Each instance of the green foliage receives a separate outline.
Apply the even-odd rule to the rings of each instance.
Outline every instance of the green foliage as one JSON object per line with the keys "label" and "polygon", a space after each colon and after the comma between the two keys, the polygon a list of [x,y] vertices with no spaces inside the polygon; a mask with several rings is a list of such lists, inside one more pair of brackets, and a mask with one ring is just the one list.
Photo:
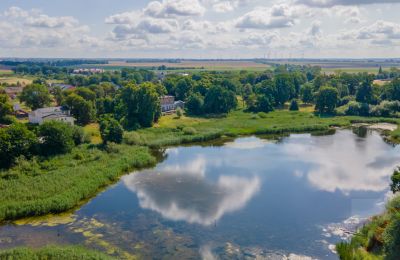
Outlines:
{"label": "green foliage", "polygon": [[384,100],[386,101],[382,101],[379,105],[373,106],[372,107],[370,113],[371,116],[386,117],[396,117],[400,116],[398,114],[400,111],[400,101],[390,101]]}
{"label": "green foliage", "polygon": [[204,98],[198,93],[194,93],[189,96],[185,105],[185,106],[187,110],[188,114],[193,115],[201,115],[203,112]]}
{"label": "green foliage", "polygon": [[0,123],[8,123],[9,119],[8,121],[7,116],[9,116],[12,114],[13,110],[12,104],[9,101],[8,95],[4,94],[0,94]]}
{"label": "green foliage", "polygon": [[90,88],[81,87],[79,88],[78,88],[73,92],[79,96],[81,96],[84,100],[89,101],[90,101],[94,102],[96,98],[96,93],[89,89]]}
{"label": "green foliage", "polygon": [[92,102],[86,100],[82,97],[77,95],[77,94],[72,93],[65,98],[64,103],[69,108],[71,113],[76,119],[78,124],[83,125],[84,125],[88,124],[94,120],[95,116],[95,112],[94,107]]}
{"label": "green foliage", "polygon": [[276,96],[276,100],[277,104],[282,105],[286,102],[291,98],[295,96],[295,85],[293,79],[290,74],[285,73],[283,74],[279,74],[275,76],[275,87],[277,92]]}
{"label": "green foliage", "polygon": [[179,106],[176,111],[177,118],[181,118],[183,115],[183,111]]}
{"label": "green foliage", "polygon": [[33,110],[47,106],[51,103],[51,97],[49,92],[46,86],[39,84],[31,84],[24,88],[22,92],[19,97],[22,102],[26,102],[24,103]]}
{"label": "green foliage", "polygon": [[383,235],[384,239],[384,250],[386,254],[386,259],[391,260],[396,260],[400,259],[400,213],[398,210],[397,212],[393,214],[391,220],[389,224],[386,228]]}
{"label": "green foliage", "polygon": [[156,90],[156,86],[151,83],[145,83],[138,86],[130,84],[122,89],[121,94],[117,98],[117,113],[114,115],[118,118],[121,118],[123,125],[128,129],[136,129],[142,127],[150,127],[159,119],[161,112],[159,96]]}
{"label": "green foliage", "polygon": [[290,104],[289,109],[291,111],[297,111],[299,110],[299,106],[297,100],[295,99],[293,99]]}
{"label": "green foliage", "polygon": [[311,83],[307,83],[303,85],[302,85],[300,89],[300,93],[301,99],[304,103],[311,103],[313,100],[313,85]]}
{"label": "green foliage", "polygon": [[213,114],[217,114],[226,113],[230,111],[235,108],[236,108],[237,104],[237,101],[235,93],[231,91],[218,86],[212,86],[208,91],[205,97],[204,102],[204,110],[206,113]]}
{"label": "green foliage", "polygon": [[368,116],[370,112],[370,107],[369,105],[365,103],[361,103],[354,101],[350,101],[349,103],[336,109],[336,114],[339,115],[358,116]]}
{"label": "green foliage", "polygon": [[356,101],[360,102],[361,103],[365,103],[369,104],[372,103],[373,99],[372,79],[373,78],[368,77],[361,83],[361,84],[358,88],[356,94]]}
{"label": "green foliage", "polygon": [[56,121],[48,121],[39,126],[38,133],[41,140],[39,147],[42,154],[47,155],[53,155],[67,153],[71,151],[75,144],[74,139],[74,128],[68,124],[62,122]]}
{"label": "green foliage", "polygon": [[395,79],[390,83],[385,86],[384,92],[386,96],[387,99],[391,100],[395,100],[400,101],[400,78],[396,78],[398,79]]}
{"label": "green foliage", "polygon": [[100,131],[103,142],[107,144],[109,142],[118,143],[118,144],[122,142],[123,136],[123,129],[119,122],[113,118],[107,117],[100,120]]}
{"label": "green foliage", "polygon": [[4,250],[0,251],[0,259],[7,259],[11,260],[15,259],[22,260],[69,260],[73,259],[98,260],[109,260],[113,259],[113,258],[98,252],[93,251],[82,247],[62,246],[64,247],[54,246],[46,246],[48,247],[38,249],[26,248],[17,248]]}
{"label": "green foliage", "polygon": [[184,127],[182,130],[185,135],[193,135],[197,133],[196,129],[192,127]]}
{"label": "green foliage", "polygon": [[400,192],[400,169],[396,169],[398,170],[395,170],[391,178],[392,183],[391,184],[391,191],[394,193]]}
{"label": "green foliage", "polygon": [[[119,153],[111,153],[87,146],[82,146],[74,148],[71,153],[51,157],[43,161],[38,161],[37,173],[33,176],[22,173],[18,167],[10,169],[0,173],[0,176],[14,176],[19,179],[10,179],[0,178],[0,221],[9,220],[31,216],[37,216],[46,214],[63,212],[74,207],[84,200],[94,196],[101,188],[114,182],[123,174],[128,172],[132,169],[153,165],[156,161],[147,148],[134,146],[118,145]],[[76,154],[84,154],[84,157],[77,158]]]}
{"label": "green foliage", "polygon": [[317,94],[316,99],[316,109],[319,113],[324,114],[331,114],[333,113],[337,103],[338,97],[338,92],[336,88],[330,87],[321,87]]}
{"label": "green foliage", "polygon": [[37,142],[37,139],[33,132],[28,130],[25,125],[21,124],[13,124],[9,127],[0,129],[0,168],[8,167],[14,163],[16,159],[20,156],[31,157],[34,151],[34,148]]}

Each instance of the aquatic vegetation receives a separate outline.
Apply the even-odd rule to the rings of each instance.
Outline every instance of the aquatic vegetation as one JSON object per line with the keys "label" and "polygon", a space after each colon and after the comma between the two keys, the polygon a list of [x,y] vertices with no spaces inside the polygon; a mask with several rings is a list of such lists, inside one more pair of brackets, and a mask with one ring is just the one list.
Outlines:
{"label": "aquatic vegetation", "polygon": [[63,247],[55,246],[49,246],[44,248],[39,249],[23,248],[18,248],[7,250],[0,251],[0,259],[7,259],[30,260],[34,259],[63,260],[77,259],[98,260],[111,260],[115,258],[106,255],[102,253],[86,249],[82,247],[72,246],[61,246]]}

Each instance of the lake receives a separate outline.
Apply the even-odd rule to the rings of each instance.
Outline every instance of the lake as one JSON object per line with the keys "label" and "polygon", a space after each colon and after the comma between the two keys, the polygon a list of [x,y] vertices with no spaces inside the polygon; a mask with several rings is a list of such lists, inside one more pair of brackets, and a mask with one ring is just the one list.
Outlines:
{"label": "lake", "polygon": [[159,152],[160,162],[155,168],[136,172],[125,176],[116,184],[107,189],[75,211],[59,215],[23,220],[0,227],[0,249],[24,245],[37,247],[49,244],[80,244],[126,259],[137,256],[147,259],[246,259],[263,258],[281,259],[286,257],[290,259],[312,258],[323,259],[336,259],[332,245],[347,237],[369,217],[382,211],[389,194],[390,177],[394,168],[400,161],[399,147],[394,147],[384,142],[378,132],[370,131],[337,130],[335,135],[315,136],[308,134],[298,134],[273,140],[256,137],[241,138],[221,144],[209,144],[170,148]]}

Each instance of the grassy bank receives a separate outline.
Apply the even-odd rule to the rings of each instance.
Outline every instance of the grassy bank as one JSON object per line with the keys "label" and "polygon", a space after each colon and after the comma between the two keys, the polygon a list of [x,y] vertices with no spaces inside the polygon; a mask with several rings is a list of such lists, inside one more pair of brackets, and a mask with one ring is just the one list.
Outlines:
{"label": "grassy bank", "polygon": [[[215,139],[224,136],[234,137],[243,135],[299,133],[318,131],[325,131],[334,126],[341,127],[349,126],[353,123],[362,122],[374,123],[383,122],[388,122],[398,124],[400,121],[396,119],[378,118],[350,117],[318,117],[306,109],[300,112],[278,111],[272,112],[267,114],[263,113],[258,114],[246,113],[242,111],[235,111],[231,113],[226,117],[220,118],[204,118],[184,117],[178,118],[174,115],[169,115],[161,118],[160,122],[153,128],[143,129],[133,132],[126,133],[125,140],[128,144],[132,144],[143,145],[153,147],[160,147],[170,145],[175,145]],[[400,129],[392,133],[393,139],[398,134],[400,142]]]}
{"label": "grassy bank", "polygon": [[115,259],[108,256],[98,252],[93,251],[80,247],[61,247],[51,246],[40,249],[21,248],[17,248],[9,250],[0,251],[0,259],[15,260],[36,260],[34,259],[59,260],[81,259],[90,260],[108,260]]}
{"label": "grassy bank", "polygon": [[337,245],[337,250],[340,258],[344,260],[361,259],[400,259],[400,197],[398,196],[389,202],[385,213],[379,216],[372,218],[370,222],[358,231],[349,242],[344,242]]}
{"label": "grassy bank", "polygon": [[123,174],[134,168],[146,167],[155,163],[155,159],[150,153],[148,148],[133,146],[121,145],[108,152],[104,151],[88,146],[84,146],[74,149],[72,153],[55,157],[42,161],[38,159],[29,161],[20,161],[17,166],[9,170],[0,173],[0,221],[16,219],[29,216],[36,216],[51,213],[57,213],[65,211],[76,206],[84,200],[93,196],[102,188],[116,181]]}

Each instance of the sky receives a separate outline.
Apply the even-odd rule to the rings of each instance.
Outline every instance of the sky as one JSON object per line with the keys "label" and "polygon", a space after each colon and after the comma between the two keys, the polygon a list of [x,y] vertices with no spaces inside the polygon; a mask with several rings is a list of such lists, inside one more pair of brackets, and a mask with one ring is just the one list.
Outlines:
{"label": "sky", "polygon": [[400,0],[209,0],[157,0],[151,1],[137,0],[0,0],[0,57],[49,58],[179,58],[222,59],[263,58],[400,58]]}

